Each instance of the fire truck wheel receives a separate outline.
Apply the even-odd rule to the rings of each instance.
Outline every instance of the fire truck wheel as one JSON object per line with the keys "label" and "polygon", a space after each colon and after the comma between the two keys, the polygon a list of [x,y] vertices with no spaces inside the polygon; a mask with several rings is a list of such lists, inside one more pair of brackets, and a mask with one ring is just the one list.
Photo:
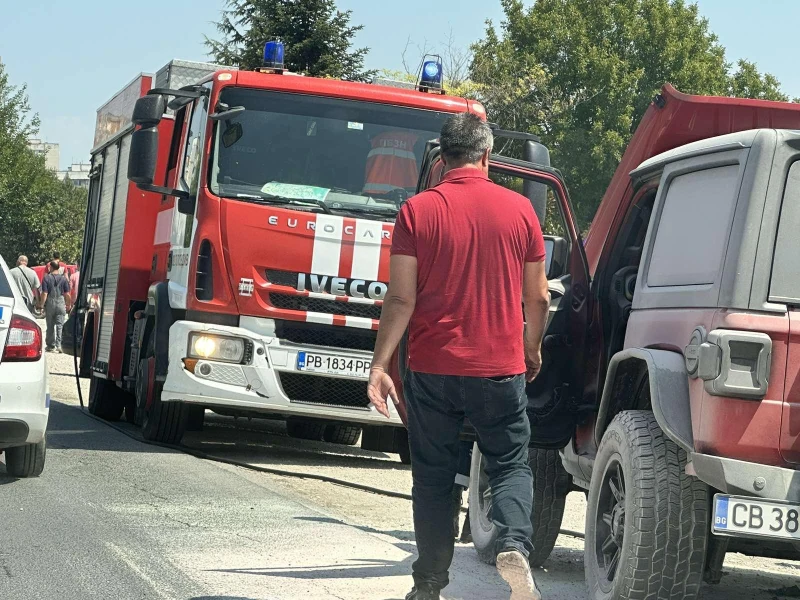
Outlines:
{"label": "fire truck wheel", "polygon": [[[533,477],[533,503],[530,517],[533,530],[531,540],[533,550],[529,557],[530,566],[540,567],[550,555],[558,537],[563,517],[567,495],[570,489],[570,478],[563,466],[557,450],[550,450],[530,448],[528,461]],[[469,491],[469,517],[473,542],[480,560],[493,565],[496,557],[496,546],[497,532],[495,523],[491,519],[492,498],[481,452],[476,443],[473,449]]]}
{"label": "fire truck wheel", "polygon": [[290,437],[307,440],[322,441],[326,425],[323,421],[308,420],[289,417],[286,421],[287,432]]}
{"label": "fire truck wheel", "polygon": [[181,402],[165,402],[161,401],[162,382],[151,381],[151,368],[153,361],[151,356],[140,361],[137,374],[137,413],[141,413],[142,433],[143,437],[147,440],[170,444],[179,444],[186,427],[187,415],[186,405]]}
{"label": "fire truck wheel", "polygon": [[46,437],[37,443],[32,443],[6,449],[6,469],[9,475],[20,478],[35,477],[40,476],[44,469],[46,454]]}
{"label": "fire truck wheel", "polygon": [[186,431],[202,431],[203,429],[205,414],[205,407],[193,405],[187,407],[187,418]]}
{"label": "fire truck wheel", "polygon": [[685,472],[687,457],[685,451],[665,437],[652,413],[645,411],[626,411],[617,415],[603,436],[593,468],[586,513],[585,560],[586,579],[591,600],[615,600],[625,598],[643,598],[662,600],[673,598],[692,599],[697,597],[701,583],[709,531],[709,490],[705,484]]}
{"label": "fire truck wheel", "polygon": [[335,424],[330,424],[325,429],[323,435],[324,441],[337,444],[352,446],[357,443],[361,435],[362,429],[358,426]]}
{"label": "fire truck wheel", "polygon": [[92,376],[90,383],[90,388],[88,404],[88,409],[90,413],[105,420],[112,421],[118,421],[122,415],[124,408],[124,401],[121,390],[116,386],[114,382]]}

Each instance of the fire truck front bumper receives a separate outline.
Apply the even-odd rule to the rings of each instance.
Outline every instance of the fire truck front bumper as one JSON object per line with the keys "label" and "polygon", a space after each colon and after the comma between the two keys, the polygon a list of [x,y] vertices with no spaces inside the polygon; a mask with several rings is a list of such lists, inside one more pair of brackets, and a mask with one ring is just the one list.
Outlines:
{"label": "fire truck front bumper", "polygon": [[370,405],[366,394],[369,366],[372,356],[370,352],[320,346],[306,346],[285,341],[275,336],[268,319],[247,319],[248,327],[233,327],[179,320],[170,327],[170,344],[168,372],[162,391],[162,401],[176,401],[228,409],[376,425],[403,426],[393,404],[389,403],[390,419],[383,417]]}

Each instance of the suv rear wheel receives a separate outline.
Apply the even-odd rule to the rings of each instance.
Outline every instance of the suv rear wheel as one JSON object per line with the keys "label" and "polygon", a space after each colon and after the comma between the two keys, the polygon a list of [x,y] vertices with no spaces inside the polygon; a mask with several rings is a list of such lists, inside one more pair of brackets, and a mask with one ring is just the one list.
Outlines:
{"label": "suv rear wheel", "polygon": [[[563,466],[557,450],[549,450],[530,448],[528,461],[533,477],[533,502],[531,514],[533,533],[531,540],[534,548],[529,557],[530,565],[535,567],[541,566],[550,555],[558,537],[563,517],[566,499],[570,486],[570,478]],[[472,539],[479,557],[484,562],[493,564],[495,560],[495,544],[497,537],[496,527],[491,517],[491,491],[483,466],[483,458],[476,443],[473,449],[469,491],[469,516]]]}
{"label": "suv rear wheel", "polygon": [[586,576],[591,600],[696,598],[701,584],[709,527],[709,491],[704,483],[686,474],[686,453],[664,435],[651,412],[643,411],[626,411],[617,415],[603,436],[594,465],[588,497],[584,559]]}

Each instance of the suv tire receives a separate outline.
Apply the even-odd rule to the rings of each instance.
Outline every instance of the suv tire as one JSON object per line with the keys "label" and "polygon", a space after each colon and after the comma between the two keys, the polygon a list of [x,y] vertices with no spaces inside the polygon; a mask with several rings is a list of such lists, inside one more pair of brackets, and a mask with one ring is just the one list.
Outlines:
{"label": "suv tire", "polygon": [[125,403],[122,391],[113,382],[93,376],[90,378],[90,388],[88,404],[88,409],[90,413],[102,419],[109,421],[118,421],[122,415],[125,408]]}
{"label": "suv tire", "polygon": [[[528,461],[533,477],[533,502],[531,514],[531,522],[533,526],[533,535],[531,539],[534,549],[528,559],[532,567],[540,567],[550,555],[558,537],[563,517],[566,499],[571,484],[569,475],[564,468],[557,450],[530,448]],[[496,525],[491,521],[490,504],[491,495],[483,468],[483,458],[476,443],[473,449],[470,473],[469,500],[469,516],[472,539],[480,560],[489,564],[494,564],[496,556],[495,544],[497,536]]]}
{"label": "suv tire", "polygon": [[337,424],[330,424],[324,429],[323,438],[326,442],[349,446],[355,445],[358,441],[361,435],[362,431],[361,427],[357,426]]}
{"label": "suv tire", "polygon": [[685,451],[665,437],[652,413],[645,411],[626,411],[617,415],[604,434],[594,464],[588,497],[584,560],[589,596],[592,600],[642,599],[663,600],[678,598],[690,600],[697,597],[700,587],[709,532],[709,490],[705,484],[685,472],[687,457]]}
{"label": "suv tire", "polygon": [[6,449],[6,470],[9,475],[20,478],[37,477],[43,472],[46,455],[46,435],[39,443],[32,443]]}

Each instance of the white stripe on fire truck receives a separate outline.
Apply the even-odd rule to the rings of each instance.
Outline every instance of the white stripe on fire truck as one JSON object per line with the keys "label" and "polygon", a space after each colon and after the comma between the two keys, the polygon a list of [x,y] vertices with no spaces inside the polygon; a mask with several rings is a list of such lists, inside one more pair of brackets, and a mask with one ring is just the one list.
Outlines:
{"label": "white stripe on fire truck", "polygon": [[316,274],[334,276],[338,275],[343,232],[343,218],[338,216],[321,214],[316,217],[315,231],[312,258],[311,272]]}
{"label": "white stripe on fire truck", "polygon": [[172,225],[172,209],[162,211],[158,214],[157,218],[155,230],[153,244],[157,245],[170,242]]}
{"label": "white stripe on fire truck", "polygon": [[306,312],[306,321],[312,323],[332,325],[334,316],[335,315],[331,314],[312,312]]}
{"label": "white stripe on fire truck", "polygon": [[368,298],[363,298],[348,296],[345,300],[350,303],[354,303],[374,305],[381,305],[383,301],[378,301]]}
{"label": "white stripe on fire truck", "polygon": [[369,318],[357,317],[349,316],[345,316],[345,322],[346,326],[367,329],[373,329],[373,320]]}
{"label": "white stripe on fire truck", "polygon": [[368,281],[377,281],[382,245],[382,222],[376,221],[356,220],[356,227],[352,269],[350,277],[356,279],[362,279]]}

